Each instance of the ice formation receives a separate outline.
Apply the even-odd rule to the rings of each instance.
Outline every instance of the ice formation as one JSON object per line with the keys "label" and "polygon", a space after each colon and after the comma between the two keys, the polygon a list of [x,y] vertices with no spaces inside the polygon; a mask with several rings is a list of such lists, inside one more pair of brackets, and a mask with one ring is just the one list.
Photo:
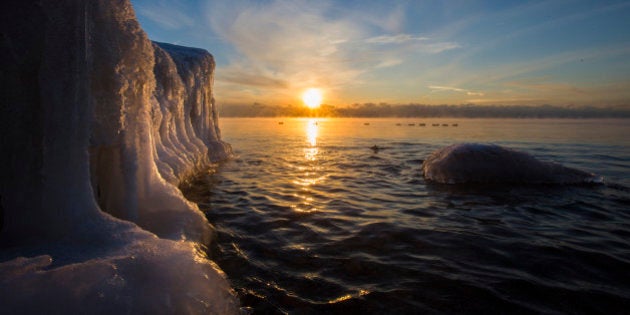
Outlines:
{"label": "ice formation", "polygon": [[234,294],[220,269],[204,256],[200,248],[211,242],[212,228],[196,205],[186,200],[175,186],[193,173],[230,154],[230,147],[221,141],[212,91],[214,64],[212,56],[203,50],[151,42],[139,25],[129,0],[78,0],[56,1],[8,0],[0,4],[0,60],[2,95],[0,114],[0,204],[2,219],[0,234],[0,305],[5,313],[236,313],[239,307]]}
{"label": "ice formation", "polygon": [[463,143],[465,144],[456,144],[442,148],[432,153],[422,164],[422,171],[425,178],[431,181],[447,184],[476,183],[516,183],[539,184],[576,184],[594,182],[598,180],[594,175],[583,171],[571,168],[552,162],[541,161],[527,153],[514,150],[491,144]]}

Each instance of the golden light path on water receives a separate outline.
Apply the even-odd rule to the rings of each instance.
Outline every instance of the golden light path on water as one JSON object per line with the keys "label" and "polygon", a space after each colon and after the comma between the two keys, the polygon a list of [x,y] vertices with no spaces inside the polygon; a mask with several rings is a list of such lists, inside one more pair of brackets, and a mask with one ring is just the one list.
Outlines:
{"label": "golden light path on water", "polygon": [[310,143],[311,147],[315,149],[317,149],[316,147],[317,143],[317,139],[319,130],[318,122],[314,119],[309,119],[307,122],[306,132],[308,143]]}
{"label": "golden light path on water", "polygon": [[313,191],[312,186],[318,184],[327,176],[319,174],[320,168],[317,164],[319,149],[317,146],[317,140],[319,133],[319,126],[316,119],[309,119],[305,121],[306,146],[303,151],[305,162],[303,165],[298,167],[301,172],[301,176],[292,182],[300,187],[300,192],[294,196],[297,197],[302,201],[298,204],[293,204],[291,207],[298,212],[309,213],[319,211],[313,203]]}

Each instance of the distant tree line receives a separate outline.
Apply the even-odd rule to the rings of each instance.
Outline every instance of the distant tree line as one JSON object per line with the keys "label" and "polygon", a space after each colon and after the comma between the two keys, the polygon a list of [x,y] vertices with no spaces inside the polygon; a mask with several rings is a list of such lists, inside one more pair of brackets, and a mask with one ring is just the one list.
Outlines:
{"label": "distant tree line", "polygon": [[630,118],[630,108],[624,107],[565,106],[567,107],[547,105],[534,106],[528,105],[475,105],[471,104],[453,105],[435,105],[417,104],[395,105],[384,103],[377,104],[373,103],[353,104],[347,107],[336,107],[329,105],[322,105],[319,109],[312,110],[304,106],[287,105],[283,106],[256,103],[248,105],[238,105],[232,104],[219,107],[220,115],[224,117],[307,117],[311,116],[326,117],[451,117],[474,118]]}

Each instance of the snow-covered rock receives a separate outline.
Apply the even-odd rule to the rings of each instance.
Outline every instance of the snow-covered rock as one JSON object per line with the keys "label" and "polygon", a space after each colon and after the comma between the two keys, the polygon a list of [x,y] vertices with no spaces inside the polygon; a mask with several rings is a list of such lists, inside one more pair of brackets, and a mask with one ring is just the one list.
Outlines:
{"label": "snow-covered rock", "polygon": [[176,185],[190,175],[231,154],[229,145],[221,141],[212,90],[214,63],[211,55],[203,50],[151,42],[137,22],[129,0],[83,0],[49,1],[10,0],[0,3],[0,83],[1,87],[0,128],[0,207],[3,220],[0,232],[0,304],[4,313],[229,313],[239,311],[236,299],[220,269],[199,250],[211,241],[212,227],[194,203],[185,199]]}
{"label": "snow-covered rock", "polygon": [[536,184],[571,184],[590,183],[598,180],[594,174],[571,168],[552,162],[541,161],[527,153],[514,150],[491,144],[465,143],[451,145],[440,149],[434,152],[423,162],[422,167],[423,176],[430,181],[446,184],[479,183],[513,183]]}

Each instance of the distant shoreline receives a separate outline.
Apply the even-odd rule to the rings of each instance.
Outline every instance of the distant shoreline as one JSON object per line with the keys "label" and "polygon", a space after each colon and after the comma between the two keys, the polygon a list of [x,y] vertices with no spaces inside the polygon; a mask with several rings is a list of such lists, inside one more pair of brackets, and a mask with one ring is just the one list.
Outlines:
{"label": "distant shoreline", "polygon": [[573,119],[578,120],[596,120],[601,119],[603,120],[608,119],[612,120],[621,119],[630,119],[630,116],[616,117],[609,116],[591,117],[519,117],[493,117],[489,116],[485,117],[475,117],[453,116],[314,116],[316,115],[310,116],[259,116],[233,116],[220,114],[220,119],[227,118],[363,118],[386,119],[396,119],[394,118],[403,119],[443,119],[441,118],[450,119],[524,119],[522,120],[531,119],[564,119],[569,120]]}
{"label": "distant shoreline", "polygon": [[528,106],[516,105],[512,106],[500,105],[485,106],[468,104],[462,105],[427,105],[419,104],[397,105],[368,103],[364,104],[356,104],[346,107],[336,107],[328,105],[322,105],[319,109],[311,110],[303,106],[296,106],[290,105],[284,106],[268,105],[256,103],[248,105],[227,105],[219,106],[220,117],[240,117],[244,118],[263,117],[316,117],[397,118],[499,118],[534,119],[538,118],[571,119],[630,118],[630,108],[620,107],[595,107],[591,106],[575,107],[564,107],[548,105],[534,106]]}

